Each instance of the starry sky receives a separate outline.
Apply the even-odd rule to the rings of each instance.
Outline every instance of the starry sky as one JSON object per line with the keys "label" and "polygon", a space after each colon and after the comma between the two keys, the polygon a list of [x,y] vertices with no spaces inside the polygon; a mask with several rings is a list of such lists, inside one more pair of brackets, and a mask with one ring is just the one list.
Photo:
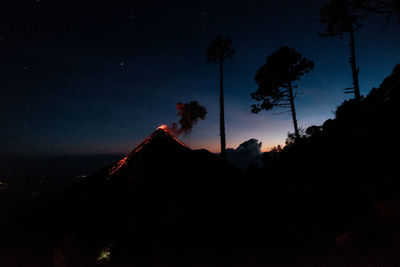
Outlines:
{"label": "starry sky", "polygon": [[[254,75],[268,55],[285,45],[292,47],[315,63],[315,68],[298,82],[299,94],[295,101],[299,125],[305,128],[314,124],[322,124],[327,118],[333,118],[336,107],[352,96],[343,94],[343,89],[352,85],[349,62],[348,38],[322,38],[317,35],[325,28],[318,21],[320,7],[328,1],[294,0],[267,1],[263,0],[213,1],[141,1],[119,0],[112,1],[44,0],[6,0],[0,2],[0,154],[124,154],[130,151],[161,124],[169,124],[178,121],[175,103],[196,100],[208,110],[207,118],[193,127],[192,134],[179,138],[191,148],[205,148],[219,153],[219,75],[217,65],[207,62],[205,52],[210,42],[219,34],[230,38],[236,53],[233,59],[225,63],[224,74],[227,147],[234,148],[251,137],[262,141],[264,151],[273,146],[283,144],[288,132],[294,131],[290,113],[278,114],[285,110],[280,110],[251,114],[251,104],[255,103],[249,95],[256,90]],[[356,36],[356,47],[361,93],[365,95],[389,75],[395,64],[400,62],[400,26],[396,27],[392,21],[384,32],[385,18],[371,15]]]}

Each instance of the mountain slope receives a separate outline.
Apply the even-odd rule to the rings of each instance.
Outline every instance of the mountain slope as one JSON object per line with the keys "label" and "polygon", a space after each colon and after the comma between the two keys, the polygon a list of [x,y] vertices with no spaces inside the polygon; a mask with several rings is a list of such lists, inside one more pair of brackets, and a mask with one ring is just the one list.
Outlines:
{"label": "mountain slope", "polygon": [[[128,155],[118,162],[85,179],[78,185],[37,209],[27,216],[19,219],[12,227],[6,246],[11,249],[11,242],[18,248],[23,243],[28,245],[25,249],[40,255],[51,255],[56,247],[63,247],[65,243],[80,248],[92,261],[100,247],[106,244],[116,244],[121,254],[126,249],[134,248],[138,249],[153,248],[160,246],[204,246],[215,245],[226,237],[218,237],[219,230],[232,228],[239,222],[234,218],[240,199],[237,194],[241,181],[241,171],[221,160],[215,155],[205,150],[192,150],[184,145],[160,127]],[[212,235],[216,244],[208,244],[208,238]]]}

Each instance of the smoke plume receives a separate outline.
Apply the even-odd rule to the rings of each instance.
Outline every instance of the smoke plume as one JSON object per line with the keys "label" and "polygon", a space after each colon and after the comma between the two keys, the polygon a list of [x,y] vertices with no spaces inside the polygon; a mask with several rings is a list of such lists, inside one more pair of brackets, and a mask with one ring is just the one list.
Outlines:
{"label": "smoke plume", "polygon": [[181,117],[178,123],[173,123],[171,129],[174,133],[176,135],[184,134],[185,135],[189,134],[194,125],[200,120],[198,119],[204,120],[207,113],[206,108],[202,106],[196,101],[191,101],[185,104],[180,102],[176,104],[177,114]]}

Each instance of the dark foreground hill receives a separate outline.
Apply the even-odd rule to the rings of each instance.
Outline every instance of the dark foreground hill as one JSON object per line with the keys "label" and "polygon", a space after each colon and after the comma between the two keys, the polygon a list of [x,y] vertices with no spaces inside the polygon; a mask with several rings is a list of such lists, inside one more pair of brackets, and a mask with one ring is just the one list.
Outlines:
{"label": "dark foreground hill", "polygon": [[222,161],[215,155],[205,150],[190,150],[160,127],[126,157],[113,165],[100,171],[61,195],[17,220],[11,225],[7,225],[7,230],[1,243],[4,260],[27,263],[31,261],[50,265],[54,262],[59,265],[77,264],[88,265],[95,264],[102,248],[113,250],[113,256],[120,254],[121,258],[132,257],[132,250],[140,251],[225,246],[229,244],[230,232],[241,222],[237,215],[241,197],[238,193],[242,178],[240,170]]}
{"label": "dark foreground hill", "polygon": [[400,105],[400,65],[396,65],[392,72],[381,84],[378,88],[373,88],[370,93],[359,101],[348,100],[338,107],[335,118],[327,120],[322,126],[313,126],[308,128],[300,139],[295,140],[289,136],[287,146],[280,152],[271,152],[264,155],[265,168],[258,174],[261,178],[266,176],[275,177],[274,182],[269,182],[267,188],[287,187],[276,195],[281,197],[280,206],[289,213],[296,222],[293,226],[296,230],[293,233],[304,233],[304,229],[310,228],[306,232],[312,235],[316,233],[331,235],[334,251],[346,251],[347,259],[352,259],[350,266],[365,266],[369,262],[370,266],[399,266],[400,236],[400,192],[398,178],[399,145],[395,137],[398,130],[398,109]]}
{"label": "dark foreground hill", "polygon": [[273,152],[264,154],[264,168],[251,167],[244,173],[205,150],[190,150],[162,129],[158,129],[125,158],[89,177],[70,190],[9,224],[3,226],[0,244],[0,263],[6,266],[273,266],[400,266],[400,193],[397,180],[399,150],[395,136],[398,118],[400,79],[400,64],[384,82],[359,101],[345,101],[337,110],[335,119],[328,120],[321,126],[310,127],[299,140],[288,139],[288,145],[280,152]]}

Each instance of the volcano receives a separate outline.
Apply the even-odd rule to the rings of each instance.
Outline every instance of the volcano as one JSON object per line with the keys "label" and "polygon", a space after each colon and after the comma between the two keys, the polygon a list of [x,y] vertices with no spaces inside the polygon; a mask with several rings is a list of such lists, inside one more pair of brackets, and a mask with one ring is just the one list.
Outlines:
{"label": "volcano", "polygon": [[[118,162],[101,170],[82,181],[73,188],[35,210],[14,224],[13,228],[19,233],[23,243],[30,244],[35,243],[37,248],[47,248],[47,252],[56,250],[65,243],[78,247],[94,255],[98,249],[106,244],[117,244],[120,250],[136,248],[151,250],[155,246],[165,246],[169,247],[205,244],[210,243],[209,238],[213,235],[213,241],[221,229],[227,229],[227,225],[237,221],[234,212],[240,201],[238,192],[242,178],[240,170],[206,150],[192,150],[174,137],[164,128],[158,128],[129,154]],[[10,239],[19,240],[13,235]],[[221,240],[226,238],[221,236]]]}
{"label": "volcano", "polygon": [[177,156],[179,157],[178,153],[182,155],[192,150],[184,146],[184,144],[170,134],[166,128],[160,127],[135,148],[132,152],[117,163],[112,166],[109,170],[109,179],[112,176],[117,174],[127,168],[131,175],[137,172],[132,168],[146,162],[152,162],[156,159],[158,159],[162,162],[156,162],[161,163],[168,159],[164,157]]}

